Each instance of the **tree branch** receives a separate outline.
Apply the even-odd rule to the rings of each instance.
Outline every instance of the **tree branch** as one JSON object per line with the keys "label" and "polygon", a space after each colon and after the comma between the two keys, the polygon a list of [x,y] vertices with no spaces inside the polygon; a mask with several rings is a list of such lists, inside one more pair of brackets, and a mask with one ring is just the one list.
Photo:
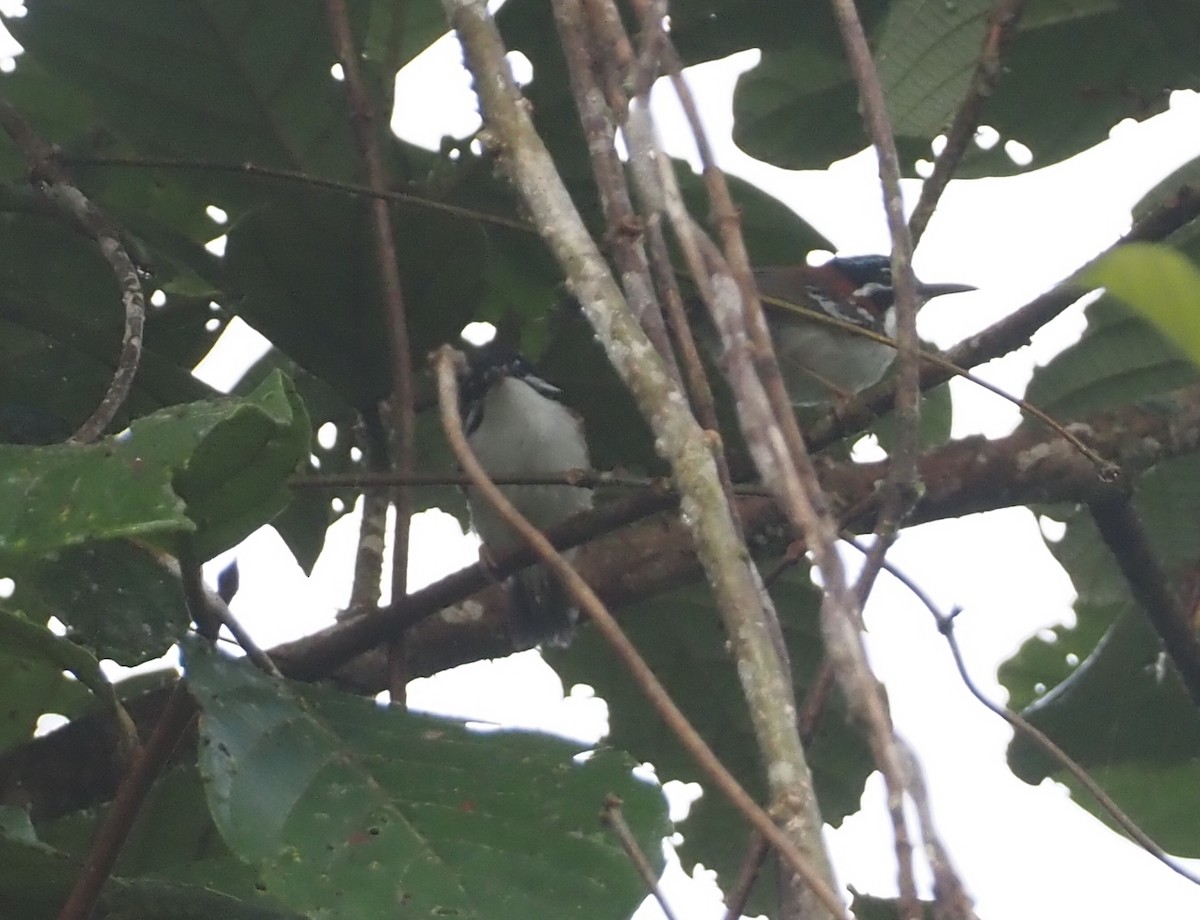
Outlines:
{"label": "tree branch", "polygon": [[1114,557],[1134,596],[1162,641],[1163,645],[1194,705],[1200,708],[1200,642],[1176,595],[1169,587],[1170,580],[1128,495],[1115,489],[1108,498],[1094,501],[1089,505],[1091,515],[1105,544]]}
{"label": "tree branch", "polygon": [[[370,226],[383,300],[383,307],[389,343],[392,390],[390,398],[389,455],[391,468],[400,474],[410,474],[414,470],[416,420],[415,414],[412,359],[405,305],[395,248],[394,231],[386,199],[375,197],[371,199]],[[324,0],[326,15],[335,50],[342,67],[352,129],[369,188],[378,195],[389,189],[390,181],[375,129],[376,115],[360,71],[358,53],[344,0]],[[407,570],[412,503],[409,488],[400,484],[394,491],[395,525],[393,537],[392,578],[392,599],[398,600],[407,594]],[[407,681],[402,664],[405,655],[398,636],[389,648],[392,678],[389,687],[393,701],[403,705]],[[402,16],[402,8],[397,4],[392,14]]]}
{"label": "tree branch", "polygon": [[29,167],[31,183],[68,225],[80,229],[95,242],[113,271],[122,294],[125,320],[121,352],[111,381],[97,408],[72,436],[71,441],[89,443],[100,438],[128,398],[141,358],[145,320],[145,300],[137,270],[129,256],[115,226],[72,182],[55,157],[54,150],[40,138],[19,112],[7,99],[0,97],[0,123],[21,152]]}
{"label": "tree branch", "polygon": [[922,186],[921,193],[908,224],[914,247],[918,244],[946,186],[953,177],[976,132],[985,106],[993,94],[1002,74],[1001,59],[1022,15],[1026,0],[996,0],[988,18],[988,26],[972,82],[946,135],[945,147],[935,161],[933,170]]}

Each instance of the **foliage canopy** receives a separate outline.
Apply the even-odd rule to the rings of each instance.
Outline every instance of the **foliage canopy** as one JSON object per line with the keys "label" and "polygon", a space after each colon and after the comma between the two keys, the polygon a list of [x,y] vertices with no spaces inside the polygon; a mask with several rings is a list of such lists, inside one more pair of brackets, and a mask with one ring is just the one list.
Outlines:
{"label": "foliage canopy", "polygon": [[[70,890],[129,754],[126,708],[145,736],[170,692],[141,678],[109,685],[97,660],[132,666],[161,656],[189,632],[186,571],[270,523],[310,572],[332,521],[358,497],[355,488],[289,489],[293,473],[356,473],[386,440],[379,404],[392,390],[388,342],[361,163],[324,13],[318,4],[279,0],[35,0],[5,23],[25,49],[0,91],[76,183],[117,228],[152,298],[134,390],[99,443],[66,441],[101,400],[122,352],[121,292],[95,241],[44,206],[45,179],[14,144],[0,148],[0,577],[11,579],[0,620],[0,916],[54,917]],[[156,784],[100,902],[100,915],[268,917],[402,915],[496,917],[628,915],[645,891],[595,814],[614,795],[656,869],[669,823],[657,789],[630,776],[634,763],[652,761],[662,778],[704,779],[589,629],[572,646],[546,655],[567,681],[591,683],[611,706],[608,746],[576,765],[573,745],[525,733],[486,734],[377,707],[326,686],[280,683],[188,639],[183,673],[200,715],[198,737]],[[1096,513],[1100,486],[1031,459],[1053,435],[1029,421],[1011,438],[969,445],[991,463],[1014,455],[1011,476],[930,489],[913,521],[1023,503],[1067,525],[1052,549],[1079,591],[1075,624],[1031,640],[1001,671],[1013,705],[1106,786],[1143,828],[1173,853],[1200,856],[1200,718],[1187,686],[1200,686],[1200,660],[1174,647],[1110,520]],[[1060,421],[1078,423],[1116,465],[1164,594],[1194,612],[1200,575],[1198,271],[1197,160],[1155,189],[1135,214],[1148,242],[1116,251],[1076,280],[1110,291],[1088,307],[1085,335],[1035,376],[1026,398]],[[562,274],[488,151],[464,138],[430,152],[375,127],[395,195],[389,202],[413,356],[418,359],[480,319],[514,334],[586,419],[595,467],[662,474],[654,439],[578,311],[563,305]],[[1102,141],[1114,123],[1163,111],[1170,90],[1200,87],[1195,48],[1200,12],[1189,3],[1031,3],[1013,34],[985,121],[1048,166]],[[763,57],[737,84],[734,138],[749,154],[788,169],[819,169],[866,146],[855,82],[826,4],[684,0],[670,10],[670,39],[687,65],[758,47]],[[762,801],[767,787],[726,641],[681,532],[653,519],[588,548],[580,559],[662,681],[730,769]],[[885,90],[905,173],[913,176],[967,93],[990,22],[991,3],[864,0],[860,5]],[[511,0],[496,14],[508,47],[529,57],[535,75],[525,90],[538,129],[592,231],[605,234],[567,69],[548,4]],[[390,111],[393,75],[447,29],[435,0],[348,0],[346,7],[376,111]],[[855,811],[873,760],[836,691],[808,748],[823,817],[834,824]],[[407,655],[413,676],[510,650],[492,589],[482,621],[431,618],[412,631]],[[745,183],[730,180],[752,262],[785,264],[831,244],[788,208]],[[805,570],[789,572],[772,586],[798,695],[822,672],[819,598]],[[747,837],[734,809],[707,795],[688,818],[683,856],[734,878]],[[190,373],[237,316],[273,346],[228,395],[214,392]],[[927,394],[926,474],[950,468],[964,445],[950,443],[946,389]],[[416,469],[450,477],[456,468],[431,410],[417,418]],[[1073,779],[1018,732],[1009,762],[1023,780]],[[827,487],[848,502],[874,473],[842,459],[861,428],[821,444],[846,473]],[[1023,169],[1000,145],[970,148],[958,176],[1007,176]],[[768,502],[746,510],[753,545],[768,559],[787,546]],[[465,515],[456,488],[415,488],[413,511],[436,506]],[[74,723],[48,739],[30,741],[43,713],[61,713]],[[677,167],[694,214],[705,215],[702,179]],[[379,691],[374,671],[337,671],[342,685]],[[307,653],[303,646],[276,656],[285,673]],[[422,371],[416,403],[432,404],[432,384]],[[770,910],[769,885],[760,885],[750,908]],[[332,447],[315,433],[331,423],[339,434]],[[736,471],[740,439],[726,433]]]}

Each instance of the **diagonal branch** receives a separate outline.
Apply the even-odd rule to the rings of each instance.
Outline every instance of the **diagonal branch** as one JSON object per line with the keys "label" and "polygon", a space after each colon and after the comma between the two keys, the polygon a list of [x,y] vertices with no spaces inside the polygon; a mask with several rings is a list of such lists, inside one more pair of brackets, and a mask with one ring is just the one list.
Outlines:
{"label": "diagonal branch", "polygon": [[997,0],[989,14],[989,23],[971,84],[946,135],[946,145],[935,161],[933,171],[923,184],[920,196],[908,224],[914,247],[918,244],[943,192],[953,176],[977,130],[986,104],[993,94],[1002,74],[1002,57],[1024,10],[1026,0]]}
{"label": "diagonal branch", "polygon": [[1162,641],[1164,649],[1179,675],[1194,705],[1200,708],[1200,642],[1179,601],[1169,587],[1170,580],[1128,495],[1115,491],[1110,498],[1094,501],[1088,507],[1105,544],[1114,557],[1134,596]]}
{"label": "diagonal branch", "polygon": [[825,876],[824,866],[812,862],[737,781],[686,718],[590,586],[541,533],[521,515],[489,478],[469,448],[458,415],[459,400],[453,351],[446,345],[434,356],[443,428],[455,456],[482,496],[557,577],[605,639],[654,710],[674,734],[705,775],[743,817],[772,844],[833,917],[846,917],[841,902]]}

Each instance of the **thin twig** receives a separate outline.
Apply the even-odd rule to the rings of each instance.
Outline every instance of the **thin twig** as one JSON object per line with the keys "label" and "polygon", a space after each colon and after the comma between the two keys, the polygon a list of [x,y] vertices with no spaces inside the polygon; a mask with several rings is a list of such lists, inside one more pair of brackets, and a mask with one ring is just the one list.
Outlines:
{"label": "thin twig", "polygon": [[996,0],[988,16],[988,25],[972,81],[947,133],[945,146],[936,159],[932,173],[923,183],[920,196],[908,224],[914,248],[920,240],[945,188],[953,177],[977,130],[985,107],[993,94],[1002,74],[1002,57],[1024,10],[1026,0]]}
{"label": "thin twig", "polygon": [[[1023,413],[1039,421],[1071,443],[1080,453],[1095,464],[1100,475],[1105,478],[1112,478],[1114,474],[1113,463],[1099,455],[1061,423],[1032,403],[1008,393],[1001,388],[958,366],[941,353],[921,349],[918,354],[922,368],[933,367],[947,372],[947,377],[960,377],[1014,405]],[[803,315],[807,321],[822,323],[897,349],[898,342],[882,334],[800,304],[795,304],[779,298],[765,297],[764,301],[778,308]],[[944,382],[922,372],[920,386],[923,391]],[[825,429],[819,429],[809,437],[818,445],[824,442]],[[854,412],[853,406],[835,413],[835,418],[844,419]],[[871,395],[873,389],[859,399],[876,404]],[[887,393],[891,393],[892,381],[886,383]]]}
{"label": "thin twig", "polygon": [[71,440],[78,443],[90,443],[100,438],[128,399],[141,358],[145,319],[145,300],[137,269],[130,258],[117,229],[101,211],[73,183],[55,157],[54,149],[39,136],[19,112],[6,98],[0,97],[0,124],[21,152],[28,166],[31,184],[53,207],[56,213],[71,226],[79,228],[95,242],[114,273],[121,292],[124,311],[124,329],[121,349],[113,376],[100,402],[89,418],[73,434]]}
{"label": "thin twig", "polygon": [[677,738],[709,780],[751,824],[767,838],[825,907],[834,917],[845,917],[845,912],[837,896],[808,858],[801,853],[789,837],[753,799],[723,765],[672,699],[592,589],[547,539],[518,512],[489,478],[472,453],[464,435],[458,409],[459,401],[455,352],[446,345],[435,354],[434,362],[444,433],[458,462],[472,479],[480,494],[514,532],[537,553],[541,561],[561,581],[581,610],[586,613],[655,711]]}
{"label": "thin twig", "polygon": [[[630,130],[629,105],[627,101],[622,109],[625,119],[622,128],[632,170],[640,215],[645,227],[652,274],[693,409],[699,423],[714,440],[713,451],[722,487],[728,498],[733,494],[732,476],[724,449],[717,440],[720,430],[712,389],[708,381],[680,290],[677,275],[671,264],[663,223],[665,208],[657,176],[656,151],[650,130]],[[637,71],[626,79],[634,88],[637,104],[643,113],[650,111],[650,92],[654,75],[659,71],[659,57],[669,46],[662,25],[666,3],[646,1],[638,12],[642,19],[641,48],[637,56]],[[735,504],[730,501],[736,528],[744,536],[744,526]],[[642,124],[648,126],[648,119],[642,117]],[[623,28],[618,17],[616,28]]]}
{"label": "thin twig", "polygon": [[[388,336],[392,390],[389,401],[389,456],[391,468],[404,475],[414,471],[416,427],[412,359],[407,317],[395,247],[394,230],[386,199],[375,197],[371,200],[370,226]],[[389,190],[390,181],[375,127],[377,117],[359,67],[359,52],[356,46],[345,0],[324,0],[326,16],[334,48],[342,68],[352,130],[369,188],[378,195]],[[407,571],[412,500],[408,486],[398,485],[394,493],[395,525],[393,534],[392,599],[398,600],[407,594]],[[389,688],[393,702],[403,706],[406,686],[402,638],[396,638],[389,646],[389,671],[393,679]]]}
{"label": "thin twig", "polygon": [[954,622],[961,611],[955,610],[944,616],[931,607],[938,619],[938,630],[945,636],[960,677],[970,693],[982,704],[1032,741],[1074,778],[1123,832],[1134,842],[1173,871],[1200,886],[1200,877],[1172,858],[1129,817],[1088,773],[1042,731],[1018,714],[990,700],[977,685],[969,674],[954,632]]}
{"label": "thin twig", "polygon": [[770,849],[768,843],[760,833],[753,831],[733,884],[725,898],[726,909],[725,920],[738,920],[743,914]]}
{"label": "thin twig", "polygon": [[[472,483],[466,475],[443,473],[413,473],[405,475],[391,472],[375,472],[365,471],[358,473],[301,473],[289,478],[288,485],[293,488],[320,489],[356,488],[366,491],[391,489],[399,483],[415,486],[468,486]],[[645,489],[658,492],[672,491],[671,480],[661,477],[632,476],[621,472],[566,470],[562,472],[532,475],[498,475],[492,480],[499,485],[569,485],[594,489],[603,487],[637,490]],[[747,494],[766,494],[762,487],[742,484],[741,489]]]}
{"label": "thin twig", "polygon": [[[897,347],[895,391],[896,432],[891,455],[893,462],[884,489],[875,528],[879,538],[864,566],[862,580],[869,585],[920,487],[916,462],[919,446],[919,341],[916,329],[917,289],[912,267],[913,241],[905,219],[899,159],[882,86],[854,0],[830,0],[858,91],[864,123],[877,156],[885,215],[892,242],[892,267]],[[917,910],[914,886],[910,895],[902,891],[905,912]]]}
{"label": "thin twig", "polygon": [[[180,579],[189,610],[197,626],[197,632],[210,642],[218,641],[220,628],[224,626],[252,663],[269,676],[282,679],[282,675],[269,655],[259,647],[234,615],[226,602],[205,584],[199,559],[195,555],[191,536],[185,535],[179,542],[178,561],[165,557],[168,565]],[[156,554],[156,558],[162,558],[165,554]]]}
{"label": "thin twig", "polygon": [[886,570],[903,585],[934,617],[938,630],[946,640],[957,670],[965,687],[981,704],[1028,738],[1076,780],[1099,806],[1128,837],[1173,871],[1200,886],[1200,877],[1175,861],[1126,814],[1091,777],[1084,768],[1077,763],[1043,732],[1020,715],[993,701],[978,687],[966,666],[955,632],[955,623],[962,610],[956,608],[948,614],[943,614],[926,592],[902,571],[889,564]]}
{"label": "thin twig", "polygon": [[647,890],[655,899],[667,920],[677,920],[662,890],[653,867],[639,845],[621,810],[622,800],[611,795],[606,801],[600,815],[602,823],[613,830],[625,851],[627,856],[646,886]]}
{"label": "thin twig", "polygon": [[[896,314],[897,366],[895,398],[896,434],[874,531],[877,537],[858,580],[864,591],[871,584],[902,522],[920,493],[919,459],[920,349],[916,328],[917,289],[912,267],[913,243],[905,220],[899,160],[882,87],[854,0],[832,0],[832,7],[859,94],[864,121],[878,158],[883,203],[892,242],[892,272]],[[911,835],[903,805],[908,776],[888,708],[884,689],[871,672],[862,643],[860,623],[849,616],[849,605],[822,617],[827,651],[835,666],[849,706],[865,724],[869,745],[887,787],[887,806],[892,823],[897,864],[901,915],[917,920],[922,916],[913,869]]]}
{"label": "thin twig", "polygon": [[312,176],[303,172],[260,166],[250,162],[233,163],[217,161],[154,157],[108,157],[67,154],[54,151],[55,160],[69,166],[102,167],[232,173],[284,182],[337,192],[351,196],[378,199],[439,212],[458,219],[476,221],[536,235],[536,228],[520,219],[490,213],[427,198],[416,194],[385,189],[377,191],[365,185]]}

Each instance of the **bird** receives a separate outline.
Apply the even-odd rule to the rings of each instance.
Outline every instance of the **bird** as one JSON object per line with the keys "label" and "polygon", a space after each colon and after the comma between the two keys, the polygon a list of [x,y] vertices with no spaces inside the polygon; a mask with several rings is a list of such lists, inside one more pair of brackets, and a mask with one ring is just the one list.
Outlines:
{"label": "bird", "polygon": [[[792,403],[796,407],[828,406],[843,402],[882,379],[896,356],[894,347],[808,317],[788,306],[802,306],[894,339],[897,330],[890,256],[880,255],[838,256],[820,265],[803,264],[754,268],[753,274],[760,293],[784,383]],[[929,284],[917,282],[918,308],[934,297],[976,290],[965,284]]]}
{"label": "bird", "polygon": [[[591,468],[582,419],[560,401],[561,391],[537,375],[528,360],[509,344],[495,340],[469,350],[467,370],[460,396],[467,442],[489,476],[547,475]],[[533,565],[514,574],[507,582],[510,635],[517,650],[544,644],[564,646],[570,643],[578,613],[557,577],[542,565]],[[544,531],[593,506],[592,488],[565,484],[548,485],[501,485],[503,494],[531,524]],[[472,526],[482,542],[481,562],[490,567],[490,559],[523,544],[521,539],[475,489],[468,486],[467,496]],[[563,554],[572,559],[573,550]]]}

